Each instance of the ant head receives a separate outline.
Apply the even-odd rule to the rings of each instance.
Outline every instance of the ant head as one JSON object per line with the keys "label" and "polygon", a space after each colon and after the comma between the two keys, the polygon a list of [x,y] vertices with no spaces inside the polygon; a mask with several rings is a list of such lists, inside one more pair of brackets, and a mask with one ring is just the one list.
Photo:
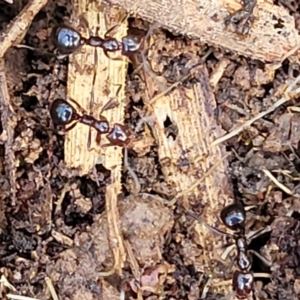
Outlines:
{"label": "ant head", "polygon": [[83,41],[82,37],[81,37],[80,33],[70,26],[63,24],[64,25],[57,26],[53,28],[51,36],[52,40],[60,55],[68,55],[72,53],[78,49],[82,45]]}
{"label": "ant head", "polygon": [[56,125],[66,125],[72,122],[75,118],[76,112],[74,108],[66,101],[62,99],[57,99],[55,100],[54,100],[50,107],[50,114],[53,121]]}
{"label": "ant head", "polygon": [[243,230],[244,228],[246,213],[245,215],[245,210],[242,204],[240,203],[235,203],[225,207],[221,212],[221,219],[225,226],[233,230]]}

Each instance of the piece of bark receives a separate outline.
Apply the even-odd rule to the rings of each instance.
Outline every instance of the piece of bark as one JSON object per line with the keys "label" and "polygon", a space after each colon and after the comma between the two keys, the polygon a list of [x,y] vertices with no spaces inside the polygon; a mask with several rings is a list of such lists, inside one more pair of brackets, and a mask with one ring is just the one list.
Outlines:
{"label": "piece of bark", "polygon": [[[150,105],[151,116],[154,121],[152,125],[153,132],[158,146],[158,153],[162,171],[166,182],[171,185],[178,195],[173,200],[179,201],[183,206],[190,210],[190,203],[196,203],[205,209],[197,213],[205,223],[218,227],[218,217],[223,207],[233,202],[234,197],[230,181],[229,183],[227,154],[224,146],[210,147],[210,145],[222,131],[218,125],[214,114],[216,103],[212,89],[209,84],[208,72],[204,65],[195,70],[199,82],[195,84],[190,88],[179,87],[168,95],[160,97]],[[220,254],[215,251],[216,245],[221,245],[221,237],[216,235],[198,222],[195,227],[196,238],[197,242],[203,250],[203,254],[197,258],[198,271],[209,273],[214,262]],[[148,90],[150,95],[155,91],[155,85],[150,76],[145,72]],[[172,126],[177,128],[176,138],[171,134],[170,136],[165,125],[167,120],[172,123]],[[213,280],[212,289],[214,283],[223,279],[217,278]]]}
{"label": "piece of bark", "polygon": [[[102,49],[92,47],[84,45],[76,54],[71,56],[69,65],[67,99],[74,99],[86,110],[88,114],[92,113],[95,118],[99,118],[99,113],[102,107],[111,99],[116,97],[119,104],[116,108],[105,111],[103,114],[111,123],[123,123],[124,115],[124,101],[125,95],[123,86],[124,85],[127,67],[127,62],[125,58],[120,56],[120,60],[113,60],[106,57]],[[78,168],[81,175],[88,174],[98,161],[108,170],[114,169],[112,176],[115,180],[120,182],[122,159],[122,149],[119,147],[110,147],[102,148],[95,142],[96,138],[96,129],[91,129],[92,136],[90,150],[88,146],[89,125],[78,124],[71,131],[67,132],[65,142],[65,161],[67,166],[71,167]],[[78,20],[81,15],[88,21],[88,25],[92,32],[97,35],[104,36],[105,32],[115,24],[106,24],[107,17],[113,18],[113,12],[116,16],[120,11],[113,10],[102,12],[94,2],[79,0],[77,4],[78,13],[75,17]],[[120,41],[122,36],[126,35],[127,27],[125,23],[122,23],[113,36]],[[94,105],[90,109],[91,97],[91,93],[94,88]],[[101,139],[101,144],[109,143],[103,135]],[[98,61],[95,66],[95,51],[97,51]],[[83,32],[84,36],[88,36],[88,32]],[[76,27],[77,23],[72,25]]]}
{"label": "piece of bark", "polygon": [[298,32],[295,26],[295,21],[288,11],[281,7],[274,5],[271,0],[267,1],[263,0],[258,1],[254,11],[255,20],[249,34],[245,36],[241,36],[226,29],[224,20],[230,13],[241,8],[236,0],[204,0],[200,1],[188,0],[184,1],[178,0],[155,0],[151,1],[143,0],[138,1],[134,0],[104,0],[104,2],[113,5],[117,5],[150,22],[155,22],[162,27],[172,32],[200,39],[203,44],[207,44],[219,47],[223,47],[239,54],[263,61],[278,63],[291,49],[300,44],[300,40]]}

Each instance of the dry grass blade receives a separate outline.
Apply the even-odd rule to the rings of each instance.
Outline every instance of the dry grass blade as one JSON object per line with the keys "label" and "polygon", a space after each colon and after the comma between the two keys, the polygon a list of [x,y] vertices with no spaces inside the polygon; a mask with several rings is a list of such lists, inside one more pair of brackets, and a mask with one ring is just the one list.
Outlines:
{"label": "dry grass blade", "polygon": [[15,158],[15,154],[12,149],[14,137],[14,129],[16,125],[16,117],[10,103],[10,98],[7,85],[5,70],[5,66],[4,59],[0,59],[0,99],[1,119],[3,130],[1,135],[1,139],[5,144],[5,173],[9,180],[10,186],[10,190],[9,192],[12,206],[16,205],[15,204],[16,199],[16,179]]}
{"label": "dry grass blade", "polygon": [[56,292],[52,282],[50,278],[48,276],[47,278],[46,276],[45,281],[50,292],[53,300],[59,300],[59,299]]}
{"label": "dry grass blade", "polygon": [[17,300],[38,300],[40,299],[30,297],[17,295],[11,294],[7,294],[6,297],[10,299]]}
{"label": "dry grass blade", "polygon": [[270,180],[274,182],[275,186],[276,185],[287,194],[293,196],[294,194],[290,189],[278,181],[271,173],[271,172],[265,169],[263,169],[263,171],[266,175],[267,176],[268,176]]}

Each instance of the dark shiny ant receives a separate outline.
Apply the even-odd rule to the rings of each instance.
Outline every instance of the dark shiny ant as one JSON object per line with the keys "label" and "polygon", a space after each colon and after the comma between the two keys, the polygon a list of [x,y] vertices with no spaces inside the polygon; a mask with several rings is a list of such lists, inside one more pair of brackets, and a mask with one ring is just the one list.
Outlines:
{"label": "dark shiny ant", "polygon": [[125,56],[129,56],[135,53],[140,50],[142,45],[143,39],[136,35],[130,35],[123,37],[121,42],[114,38],[108,35],[114,29],[119,25],[114,26],[105,33],[104,38],[97,36],[92,35],[88,38],[84,38],[78,31],[69,25],[64,24],[55,27],[52,32],[52,39],[55,46],[58,52],[59,56],[63,57],[71,54],[78,50],[82,45],[88,45],[94,47],[98,47],[102,48],[106,56],[110,58],[108,54],[110,52],[114,52],[121,51],[121,54]]}
{"label": "dark shiny ant", "polygon": [[57,99],[53,101],[50,107],[50,114],[54,124],[59,125],[68,125],[74,123],[64,130],[68,131],[74,128],[78,122],[89,126],[97,131],[97,136],[96,140],[99,145],[101,139],[101,135],[105,134],[107,139],[108,139],[109,143],[102,146],[103,147],[111,146],[128,147],[132,141],[132,132],[128,126],[122,124],[116,123],[111,126],[108,121],[101,113],[106,110],[111,108],[111,103],[109,103],[102,108],[99,119],[94,118],[92,115],[87,115],[76,101],[72,100],[78,107],[82,112],[80,115],[75,108],[71,104],[66,101],[62,99]]}
{"label": "dark shiny ant", "polygon": [[[229,234],[209,225],[204,223],[205,226],[212,231],[218,234],[229,236],[234,240],[237,251],[236,255],[230,266],[232,268],[234,261],[239,269],[234,272],[232,280],[232,287],[236,297],[239,299],[247,299],[250,294],[254,289],[254,277],[269,277],[269,275],[263,273],[255,274],[250,270],[252,265],[252,255],[249,254],[255,254],[262,262],[268,266],[270,266],[270,262],[265,258],[255,251],[248,248],[250,241],[271,229],[268,227],[256,232],[249,237],[246,236],[245,229],[246,211],[241,203],[235,203],[225,207],[221,212],[220,216],[223,223],[226,227],[234,232],[233,234]],[[197,220],[203,223],[200,219],[190,212],[188,213]]]}

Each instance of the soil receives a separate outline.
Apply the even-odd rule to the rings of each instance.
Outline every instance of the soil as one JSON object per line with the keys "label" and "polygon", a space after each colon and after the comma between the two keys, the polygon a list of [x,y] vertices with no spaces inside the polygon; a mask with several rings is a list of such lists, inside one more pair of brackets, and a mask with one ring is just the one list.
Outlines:
{"label": "soil", "polygon": [[[204,227],[206,223],[232,234],[221,222],[219,216],[223,207],[233,201],[241,201],[247,209],[246,233],[265,228],[270,229],[250,242],[248,247],[272,262],[269,266],[253,255],[252,272],[265,274],[255,279],[254,295],[259,299],[300,299],[299,241],[300,205],[300,143],[300,123],[298,98],[291,93],[288,100],[276,108],[277,99],[286,96],[286,90],[300,74],[298,57],[286,58],[275,71],[271,72],[268,63],[234,53],[222,47],[213,47],[163,29],[138,18],[130,17],[122,29],[132,34],[139,32],[150,33],[144,47],[145,60],[139,55],[122,62],[105,57],[101,48],[97,66],[93,69],[94,49],[81,48],[76,56],[58,60],[55,56],[51,30],[57,23],[78,21],[78,13],[68,1],[51,1],[35,16],[21,44],[29,47],[11,47],[5,55],[5,72],[10,104],[14,112],[8,115],[4,104],[7,99],[1,99],[0,173],[0,275],[0,299],[19,299],[16,295],[42,299],[222,299],[233,299],[231,279],[235,268],[233,252],[224,259],[220,257],[233,238],[220,236]],[[96,106],[102,106],[112,97],[118,98],[119,106],[104,113],[111,123],[124,123],[134,132],[134,140],[126,150],[120,147],[100,147],[95,143],[88,147],[88,127],[79,125],[67,133],[53,124],[49,114],[50,103],[57,98],[74,98],[87,111],[91,95],[94,88]],[[28,1],[15,0],[13,5],[1,0],[0,33],[21,11]],[[296,29],[300,30],[300,6],[295,1],[279,0],[274,3],[287,11],[295,20]],[[218,138],[240,127],[246,122],[275,105],[273,109],[220,143],[212,144]],[[108,12],[101,6],[102,11],[113,19],[114,14],[127,15],[115,8]],[[98,74],[99,83],[90,85],[92,74]],[[80,91],[76,90],[82,80],[88,81]],[[87,64],[89,54],[92,62]],[[120,91],[117,81],[122,83]],[[92,142],[96,139],[93,131]]]}

